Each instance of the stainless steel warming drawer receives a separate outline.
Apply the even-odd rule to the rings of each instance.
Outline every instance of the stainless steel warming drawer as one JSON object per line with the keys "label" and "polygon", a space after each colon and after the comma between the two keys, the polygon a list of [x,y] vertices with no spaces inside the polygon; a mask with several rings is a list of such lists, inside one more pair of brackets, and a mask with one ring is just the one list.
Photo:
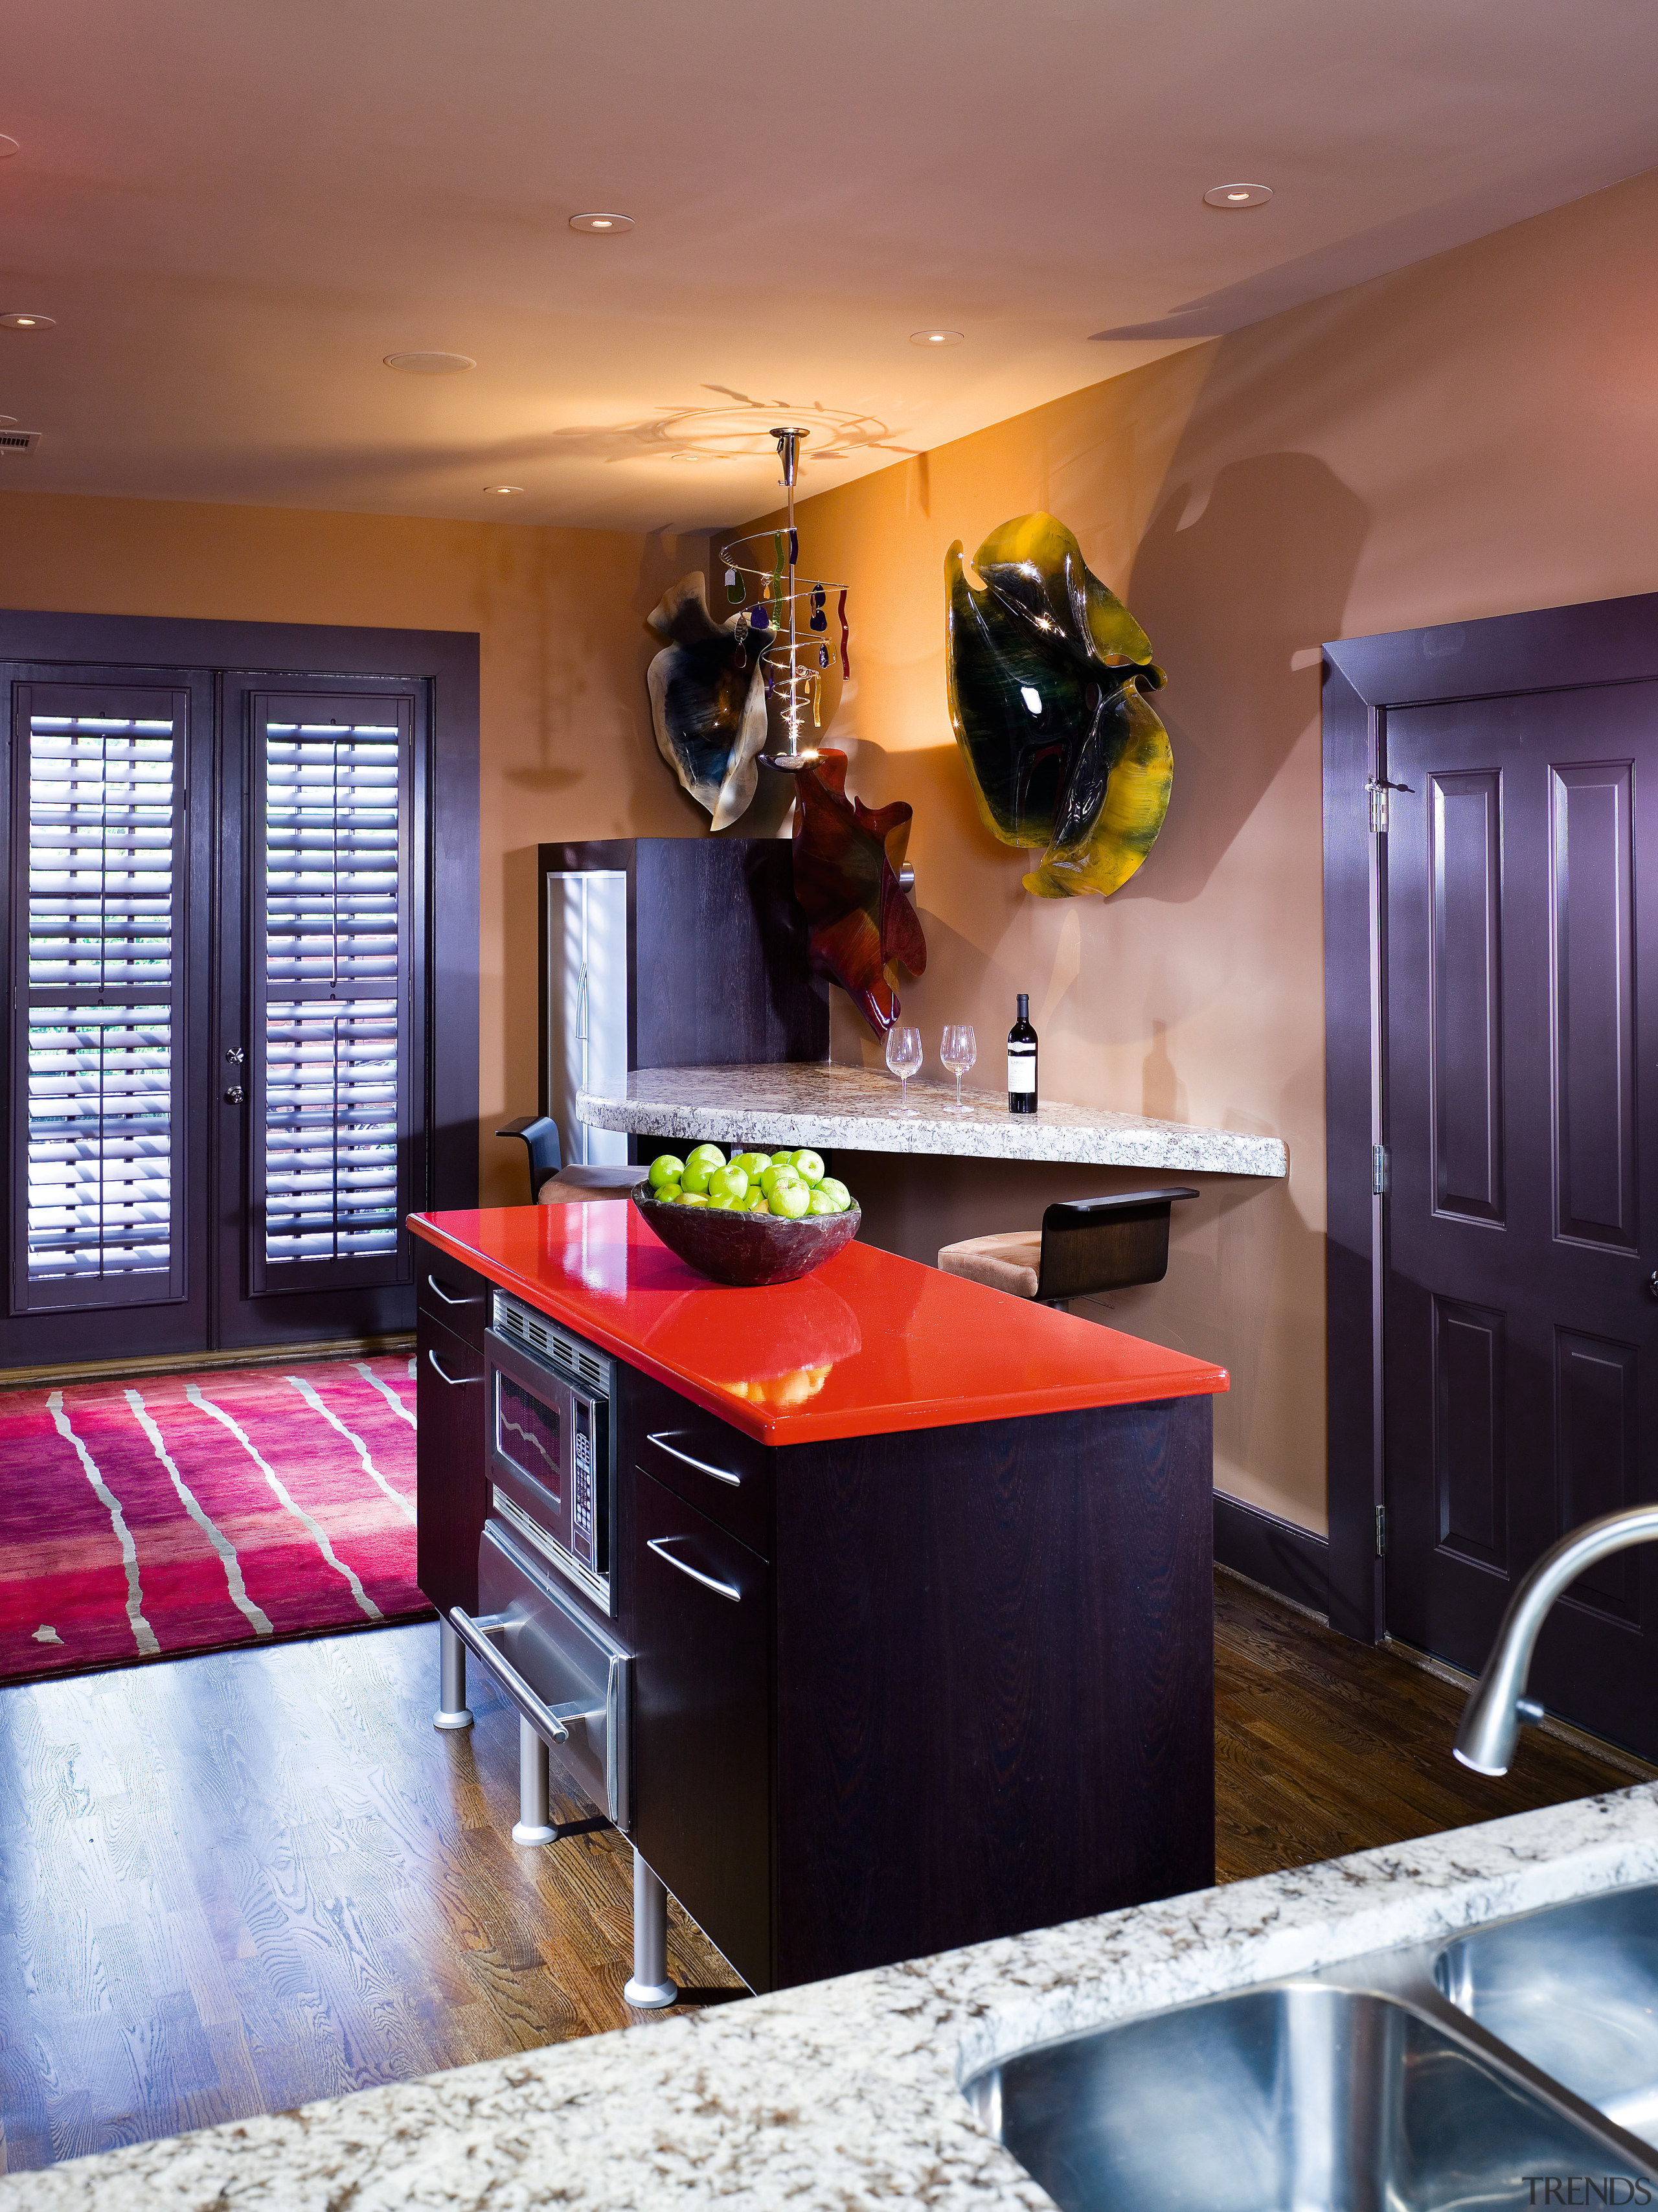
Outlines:
{"label": "stainless steel warming drawer", "polygon": [[532,1554],[502,1523],[491,1519],[485,1526],[479,1553],[479,1615],[475,1618],[456,1607],[451,1615],[455,1629],[504,1692],[568,1769],[583,1793],[623,1830],[631,1826],[629,1776],[632,1656],[562,1590]]}

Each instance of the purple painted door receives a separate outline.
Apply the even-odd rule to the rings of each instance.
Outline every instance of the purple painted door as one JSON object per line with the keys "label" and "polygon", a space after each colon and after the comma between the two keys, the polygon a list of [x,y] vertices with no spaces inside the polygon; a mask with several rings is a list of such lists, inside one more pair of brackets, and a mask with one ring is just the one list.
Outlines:
{"label": "purple painted door", "polygon": [[[1586,1519],[1658,1493],[1654,1454],[1655,1301],[1649,1282],[1658,1259],[1658,906],[1644,879],[1658,854],[1658,684],[1632,683],[1392,709],[1383,718],[1390,793],[1385,865],[1385,1119],[1389,1158],[1384,1309],[1388,1631],[1474,1673],[1483,1666],[1515,1581],[1557,1535]],[[1615,1557],[1580,1580],[1543,1632],[1531,1692],[1566,1718],[1653,1755],[1658,1753],[1658,1548]]]}

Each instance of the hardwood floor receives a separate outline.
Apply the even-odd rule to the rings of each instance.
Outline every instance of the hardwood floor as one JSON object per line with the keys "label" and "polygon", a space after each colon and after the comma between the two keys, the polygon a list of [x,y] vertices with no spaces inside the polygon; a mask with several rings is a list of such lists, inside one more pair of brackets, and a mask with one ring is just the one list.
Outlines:
{"label": "hardwood floor", "polygon": [[1221,1571],[1216,1575],[1217,1869],[1218,1881],[1236,1881],[1619,1788],[1650,1776],[1653,1771],[1619,1753],[1617,1762],[1535,1729],[1522,1730],[1519,1756],[1508,1777],[1481,1778],[1453,1760],[1450,1748],[1466,1692],[1391,1648],[1359,1646],[1239,1579]]}
{"label": "hardwood floor", "polygon": [[[615,1836],[593,1832],[539,1851],[519,1851],[507,1836],[516,1807],[516,1715],[476,1680],[471,1735],[440,1735],[429,1726],[436,1683],[435,1626],[420,1625],[19,1686],[0,1692],[0,2099],[7,2166],[15,2170],[653,2018],[620,2002],[630,1939],[630,1854]],[[1515,1776],[1491,1783],[1455,1766],[1448,1753],[1461,1692],[1390,1652],[1360,1649],[1224,1575],[1217,1578],[1218,1845],[1222,1879],[1234,1879],[1625,1784],[1632,1774],[1528,1730]],[[690,1996],[707,2002],[735,1994],[735,1977],[675,1909],[669,1968]]]}

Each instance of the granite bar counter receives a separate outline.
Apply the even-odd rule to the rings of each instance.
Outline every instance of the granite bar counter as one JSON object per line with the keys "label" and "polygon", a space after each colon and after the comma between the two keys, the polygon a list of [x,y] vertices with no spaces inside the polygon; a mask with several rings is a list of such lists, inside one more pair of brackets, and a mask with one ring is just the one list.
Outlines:
{"label": "granite bar counter", "polygon": [[579,1091],[577,1116],[591,1127],[677,1141],[796,1146],[1278,1178],[1288,1176],[1287,1150],[1281,1140],[1266,1134],[1196,1126],[1057,1102],[1044,1103],[1033,1115],[1010,1115],[1004,1094],[967,1090],[969,1115],[945,1111],[957,1096],[953,1086],[914,1079],[908,1087],[914,1118],[899,1115],[897,1080],[880,1070],[806,1062],[777,1062],[757,1066],[641,1068],[628,1078],[625,1097]]}
{"label": "granite bar counter", "polygon": [[550,2203],[593,2212],[643,2212],[722,2203],[820,2212],[879,2204],[926,2205],[937,2212],[1040,2212],[1051,2200],[972,2116],[961,2084],[1014,2051],[1224,1990],[1326,1967],[1382,1948],[1438,1940],[1491,1918],[1658,1878],[1658,1784],[1590,1799],[598,2037],[14,2177],[0,2184],[0,2208],[33,2212],[398,2212],[410,2206],[477,2212]]}

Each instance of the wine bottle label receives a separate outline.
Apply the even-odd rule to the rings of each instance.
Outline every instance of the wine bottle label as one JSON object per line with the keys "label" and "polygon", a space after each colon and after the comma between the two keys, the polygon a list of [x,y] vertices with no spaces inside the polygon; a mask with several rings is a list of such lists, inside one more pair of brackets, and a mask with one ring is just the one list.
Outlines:
{"label": "wine bottle label", "polygon": [[1010,1053],[1008,1060],[1008,1088],[1010,1092],[1034,1093],[1036,1083],[1036,1062],[1035,1054],[1017,1057]]}

